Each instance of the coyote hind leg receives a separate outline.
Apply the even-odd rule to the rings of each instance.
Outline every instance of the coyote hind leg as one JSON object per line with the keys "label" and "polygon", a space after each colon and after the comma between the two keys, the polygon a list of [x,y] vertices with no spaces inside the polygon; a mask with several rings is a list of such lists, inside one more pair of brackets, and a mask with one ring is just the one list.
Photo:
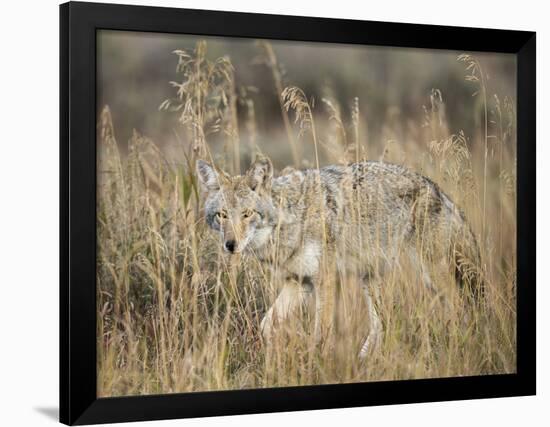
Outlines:
{"label": "coyote hind leg", "polygon": [[370,276],[366,276],[363,280],[362,289],[367,306],[369,325],[369,331],[367,337],[362,346],[359,355],[362,360],[379,348],[383,330],[382,329],[382,325],[376,307],[378,293],[376,287],[378,285],[377,281],[373,281]]}
{"label": "coyote hind leg", "polygon": [[433,294],[437,294],[437,289],[434,284],[426,266],[425,262],[416,250],[408,250],[408,256],[412,266],[416,273],[420,278],[425,288]]}

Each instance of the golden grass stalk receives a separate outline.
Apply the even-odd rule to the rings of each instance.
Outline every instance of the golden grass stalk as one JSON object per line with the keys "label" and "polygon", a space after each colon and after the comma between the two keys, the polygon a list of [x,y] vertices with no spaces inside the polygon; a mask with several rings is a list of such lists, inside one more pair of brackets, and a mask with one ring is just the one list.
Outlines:
{"label": "golden grass stalk", "polygon": [[283,79],[283,74],[277,60],[276,55],[272,46],[268,41],[259,41],[259,45],[263,52],[263,61],[269,68],[272,74],[276,92],[278,97],[282,117],[290,148],[294,166],[301,167],[300,151],[299,146],[294,136],[287,108],[285,108],[285,103],[283,93],[284,88]]}
{"label": "golden grass stalk", "polygon": [[294,86],[289,86],[284,89],[281,96],[285,111],[293,110],[295,114],[295,123],[299,123],[299,137],[303,136],[307,131],[311,131],[312,140],[314,145],[315,159],[315,166],[318,170],[320,167],[318,145],[318,141],[312,109],[313,102],[308,100],[302,89]]}

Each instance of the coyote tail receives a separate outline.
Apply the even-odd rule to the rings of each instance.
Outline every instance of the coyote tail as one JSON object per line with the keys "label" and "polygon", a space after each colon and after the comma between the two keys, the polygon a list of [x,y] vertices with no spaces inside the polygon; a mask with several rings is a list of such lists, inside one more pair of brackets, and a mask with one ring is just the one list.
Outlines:
{"label": "coyote tail", "polygon": [[454,221],[456,229],[455,231],[451,249],[451,264],[454,268],[455,279],[465,294],[466,295],[476,301],[481,301],[485,294],[485,284],[483,278],[480,249],[476,238],[471,228],[461,213],[457,213],[458,218]]}

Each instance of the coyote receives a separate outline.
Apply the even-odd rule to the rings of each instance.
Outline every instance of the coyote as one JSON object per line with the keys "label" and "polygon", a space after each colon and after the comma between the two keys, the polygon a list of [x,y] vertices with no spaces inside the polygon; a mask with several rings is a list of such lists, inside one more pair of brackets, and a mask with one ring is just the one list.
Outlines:
{"label": "coyote", "polygon": [[383,284],[384,276],[406,258],[426,286],[433,290],[432,280],[425,264],[446,259],[458,283],[469,289],[468,295],[477,296],[483,291],[479,275],[480,255],[475,237],[463,214],[440,188],[428,178],[395,164],[373,161],[364,161],[347,165],[333,165],[318,169],[300,170],[288,168],[274,179],[272,161],[259,155],[245,175],[232,176],[202,160],[198,160],[196,166],[198,178],[206,194],[204,208],[206,224],[220,234],[224,250],[230,254],[242,253],[251,255],[264,262],[274,265],[285,275],[283,288],[273,305],[266,313],[261,323],[262,334],[268,341],[275,321],[282,321],[302,304],[307,295],[314,294],[316,303],[315,333],[318,334],[323,301],[318,291],[323,259],[332,261],[338,271],[357,274],[366,300],[369,323],[369,331],[358,355],[364,357],[379,345],[382,327],[376,308],[376,288]]}

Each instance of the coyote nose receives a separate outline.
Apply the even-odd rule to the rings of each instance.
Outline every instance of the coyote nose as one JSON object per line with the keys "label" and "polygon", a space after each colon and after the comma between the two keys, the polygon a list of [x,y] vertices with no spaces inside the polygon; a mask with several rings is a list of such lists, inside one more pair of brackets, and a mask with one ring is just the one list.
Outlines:
{"label": "coyote nose", "polygon": [[234,252],[236,247],[236,243],[235,240],[229,240],[225,242],[225,249],[230,252],[232,253]]}

